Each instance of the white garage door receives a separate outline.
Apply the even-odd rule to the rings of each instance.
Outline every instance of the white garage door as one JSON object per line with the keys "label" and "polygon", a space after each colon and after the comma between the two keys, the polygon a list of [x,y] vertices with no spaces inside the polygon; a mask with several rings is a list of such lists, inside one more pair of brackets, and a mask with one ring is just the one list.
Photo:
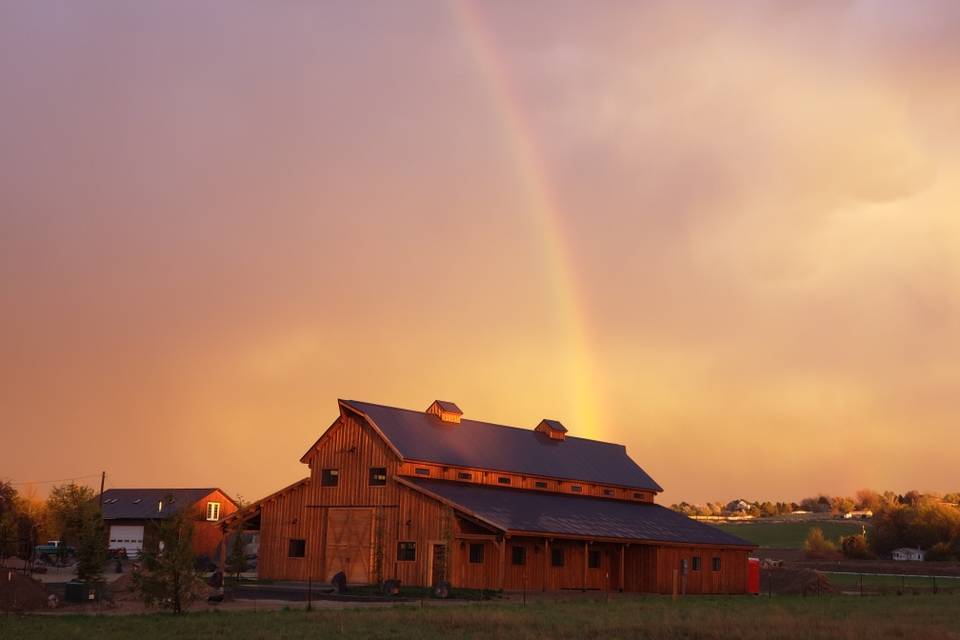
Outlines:
{"label": "white garage door", "polygon": [[143,540],[144,526],[113,525],[110,527],[109,546],[110,550],[126,549],[128,557],[135,557],[139,555],[143,545]]}

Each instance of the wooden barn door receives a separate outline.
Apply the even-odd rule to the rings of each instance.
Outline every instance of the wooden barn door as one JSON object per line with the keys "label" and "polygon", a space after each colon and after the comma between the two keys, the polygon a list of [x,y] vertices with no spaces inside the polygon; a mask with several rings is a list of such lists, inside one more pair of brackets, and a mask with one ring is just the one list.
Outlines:
{"label": "wooden barn door", "polygon": [[371,509],[329,508],[327,519],[326,556],[326,567],[327,579],[331,579],[337,572],[344,571],[349,584],[367,584],[370,580],[371,543],[373,514]]}

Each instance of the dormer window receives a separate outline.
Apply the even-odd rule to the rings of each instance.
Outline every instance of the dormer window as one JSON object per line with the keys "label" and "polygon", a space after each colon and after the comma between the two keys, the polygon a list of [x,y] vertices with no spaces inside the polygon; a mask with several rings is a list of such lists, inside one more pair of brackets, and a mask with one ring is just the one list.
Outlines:
{"label": "dormer window", "polygon": [[207,503],[206,516],[206,520],[215,522],[219,520],[220,511],[221,503],[212,501]]}
{"label": "dormer window", "polygon": [[543,419],[535,429],[536,432],[544,433],[546,435],[552,440],[562,441],[565,440],[567,430],[559,421],[547,419]]}
{"label": "dormer window", "polygon": [[457,424],[461,422],[461,418],[463,413],[455,403],[447,401],[436,400],[426,409],[425,413],[437,416],[440,420],[444,422]]}

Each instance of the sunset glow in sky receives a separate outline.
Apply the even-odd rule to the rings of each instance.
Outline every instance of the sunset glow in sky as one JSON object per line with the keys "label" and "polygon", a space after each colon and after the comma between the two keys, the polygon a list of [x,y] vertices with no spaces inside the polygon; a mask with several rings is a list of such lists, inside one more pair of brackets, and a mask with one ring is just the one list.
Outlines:
{"label": "sunset glow in sky", "polygon": [[457,402],[467,417],[533,428],[543,418],[559,419],[575,435],[618,441],[667,490],[662,500],[797,499],[815,492],[852,492],[860,487],[956,491],[960,405],[960,3],[919,1],[591,2],[50,2],[0,3],[0,476],[17,482],[107,473],[110,486],[218,486],[252,500],[307,474],[297,459],[336,416],[338,397],[424,410],[436,398]]}

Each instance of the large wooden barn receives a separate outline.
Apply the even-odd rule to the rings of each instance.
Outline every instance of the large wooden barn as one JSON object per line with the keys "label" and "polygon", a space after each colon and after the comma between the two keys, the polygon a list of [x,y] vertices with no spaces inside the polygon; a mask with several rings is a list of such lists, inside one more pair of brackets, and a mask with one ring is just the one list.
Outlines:
{"label": "large wooden barn", "polygon": [[744,593],[747,589],[748,542],[655,504],[654,497],[662,488],[627,455],[625,446],[570,436],[561,423],[546,419],[534,428],[518,428],[465,419],[455,404],[438,400],[421,412],[361,402],[340,400],[340,415],[300,459],[311,468],[309,476],[255,503],[227,521],[225,528],[260,527],[258,576],[278,580],[328,580],[341,570],[354,585],[396,578],[406,585],[431,586],[444,579],[454,587],[520,590],[596,589],[670,593],[676,579],[687,593]]}

